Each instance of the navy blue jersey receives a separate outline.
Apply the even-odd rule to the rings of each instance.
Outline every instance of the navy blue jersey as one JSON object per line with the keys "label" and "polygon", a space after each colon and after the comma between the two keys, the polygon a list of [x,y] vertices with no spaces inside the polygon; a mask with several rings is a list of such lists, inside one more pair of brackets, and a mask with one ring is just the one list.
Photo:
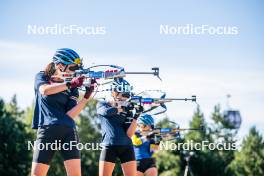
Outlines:
{"label": "navy blue jersey", "polygon": [[147,139],[146,136],[142,136],[139,131],[136,131],[134,135],[132,136],[132,140],[134,147],[134,149],[136,160],[139,160],[147,158],[152,158],[154,153],[154,150],[152,150],[152,145],[155,145],[155,141],[152,139]]}
{"label": "navy blue jersey", "polygon": [[75,127],[75,123],[73,119],[66,114],[72,108],[77,105],[77,99],[79,95],[78,93],[78,89],[77,88],[70,90],[68,90],[54,94],[50,95],[42,95],[39,90],[39,87],[44,84],[49,84],[49,81],[44,73],[45,72],[40,72],[36,75],[35,79],[35,83],[34,87],[35,93],[35,105],[34,114],[32,122],[32,128],[34,129],[38,129],[36,128],[40,127],[57,124],[64,125],[71,127]]}
{"label": "navy blue jersey", "polygon": [[97,103],[97,114],[101,121],[102,144],[103,146],[124,145],[131,145],[132,147],[132,142],[130,138],[128,137],[126,132],[128,127],[127,128],[126,121],[127,117],[123,114],[118,112],[117,108],[112,107],[108,102],[102,101]]}

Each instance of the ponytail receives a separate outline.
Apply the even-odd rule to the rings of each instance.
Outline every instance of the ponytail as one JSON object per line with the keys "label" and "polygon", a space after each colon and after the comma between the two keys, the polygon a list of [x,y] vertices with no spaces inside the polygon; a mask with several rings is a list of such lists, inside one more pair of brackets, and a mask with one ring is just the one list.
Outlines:
{"label": "ponytail", "polygon": [[54,76],[55,71],[56,73],[55,63],[51,62],[52,63],[49,63],[46,67],[44,71],[46,76],[48,77],[49,80],[53,74]]}

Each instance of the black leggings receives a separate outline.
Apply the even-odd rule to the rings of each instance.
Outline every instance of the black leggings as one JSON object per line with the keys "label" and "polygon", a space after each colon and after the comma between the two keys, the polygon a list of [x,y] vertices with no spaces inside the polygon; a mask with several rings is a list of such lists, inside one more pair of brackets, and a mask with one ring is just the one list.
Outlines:
{"label": "black leggings", "polygon": [[156,162],[154,158],[146,158],[138,160],[137,161],[137,171],[144,173],[149,169],[154,167],[155,168],[156,168],[156,164],[155,164]]}
{"label": "black leggings", "polygon": [[125,163],[131,161],[135,161],[135,155],[134,151],[133,146],[127,146],[117,145],[115,146],[104,146],[101,152],[100,159],[100,161],[105,161],[109,162],[116,163],[117,158],[119,158],[121,162],[121,163]]}
{"label": "black leggings", "polygon": [[64,160],[76,159],[80,159],[80,152],[76,146],[79,142],[79,138],[76,129],[74,128],[69,127],[61,125],[49,125],[51,126],[47,126],[39,128],[37,134],[37,138],[35,142],[35,148],[33,156],[33,162],[40,163],[49,164],[55,152],[58,151],[60,152]]}

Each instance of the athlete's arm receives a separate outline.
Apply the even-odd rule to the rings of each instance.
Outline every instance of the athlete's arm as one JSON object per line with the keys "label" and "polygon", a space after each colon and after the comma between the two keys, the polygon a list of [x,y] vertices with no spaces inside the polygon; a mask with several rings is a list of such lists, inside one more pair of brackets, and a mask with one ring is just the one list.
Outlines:
{"label": "athlete's arm", "polygon": [[82,100],[78,102],[78,104],[72,108],[72,109],[67,112],[67,115],[71,117],[72,118],[74,118],[79,115],[82,110],[84,109],[86,104],[91,96],[92,93],[94,89],[94,88],[93,84],[92,86],[88,88],[89,87],[86,87],[86,91]]}
{"label": "athlete's arm", "polygon": [[66,85],[66,83],[54,83],[52,84],[44,84],[39,87],[39,90],[42,95],[50,95],[55,94],[66,90],[69,88]]}
{"label": "athlete's arm", "polygon": [[137,119],[143,111],[144,110],[142,106],[138,106],[140,107],[136,108],[136,112],[133,117],[133,120],[129,127],[127,131],[127,135],[131,138],[135,133],[137,126]]}
{"label": "athlete's arm", "polygon": [[82,110],[83,110],[85,106],[88,101],[88,99],[84,98],[80,101],[79,101],[77,105],[72,108],[72,109],[67,112],[67,115],[71,117],[72,118],[74,118],[79,115]]}
{"label": "athlete's arm", "polygon": [[111,106],[106,102],[98,102],[97,105],[97,114],[104,116],[113,116],[121,112],[123,112],[123,109],[121,108],[119,108]]}
{"label": "athlete's arm", "polygon": [[[67,87],[66,83],[54,83],[50,84],[44,84],[39,86],[39,90],[42,95],[50,95],[58,93],[64,91],[68,89],[68,85]],[[76,77],[71,80],[70,84],[70,88],[74,88],[82,86],[84,79],[84,77],[82,76],[78,77]]]}
{"label": "athlete's arm", "polygon": [[134,118],[128,129],[127,130],[127,136],[131,138],[135,133],[137,126],[137,120],[135,119]]}

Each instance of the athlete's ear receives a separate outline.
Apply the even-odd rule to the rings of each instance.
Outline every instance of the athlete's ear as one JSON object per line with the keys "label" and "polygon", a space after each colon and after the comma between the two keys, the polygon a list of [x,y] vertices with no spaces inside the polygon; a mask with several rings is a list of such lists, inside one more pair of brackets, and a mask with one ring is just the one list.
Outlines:
{"label": "athlete's ear", "polygon": [[112,97],[116,98],[118,94],[116,91],[112,91],[111,93]]}
{"label": "athlete's ear", "polygon": [[56,65],[56,68],[63,72],[65,71],[65,67],[67,67],[63,64],[60,63]]}
{"label": "athlete's ear", "polygon": [[60,63],[56,64],[55,65],[56,69],[62,69],[63,67],[64,66]]}
{"label": "athlete's ear", "polygon": [[115,97],[115,92],[113,90],[111,93],[112,98],[113,97]]}

